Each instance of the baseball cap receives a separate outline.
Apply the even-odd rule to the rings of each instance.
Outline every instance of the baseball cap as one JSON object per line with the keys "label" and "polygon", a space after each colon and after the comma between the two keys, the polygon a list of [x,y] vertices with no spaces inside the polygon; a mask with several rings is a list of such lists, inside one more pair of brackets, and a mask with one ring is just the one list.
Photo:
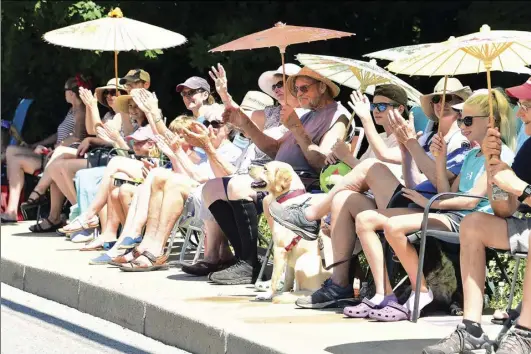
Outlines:
{"label": "baseball cap", "polygon": [[531,76],[525,83],[519,86],[512,87],[508,88],[505,90],[508,95],[515,98],[525,100],[531,100]]}
{"label": "baseball cap", "polygon": [[195,76],[188,78],[185,82],[176,86],[176,90],[179,94],[185,87],[187,88],[195,90],[196,89],[200,89],[200,88],[210,93],[210,86],[206,80],[200,77]]}
{"label": "baseball cap", "polygon": [[147,125],[143,127],[139,127],[134,133],[130,135],[125,138],[125,139],[128,143],[130,140],[139,141],[153,140],[154,138],[154,134],[150,126],[148,125]]}
{"label": "baseball cap", "polygon": [[128,72],[125,77],[124,77],[119,80],[119,84],[123,85],[127,83],[128,82],[136,82],[141,80],[146,82],[150,82],[150,74],[145,71],[141,69],[133,69],[129,71]]}
{"label": "baseball cap", "polygon": [[408,101],[408,97],[406,91],[401,87],[397,85],[393,84],[385,84],[376,86],[374,92],[374,96],[383,96],[388,98],[403,106],[405,111],[404,115],[408,115],[408,107],[407,105]]}

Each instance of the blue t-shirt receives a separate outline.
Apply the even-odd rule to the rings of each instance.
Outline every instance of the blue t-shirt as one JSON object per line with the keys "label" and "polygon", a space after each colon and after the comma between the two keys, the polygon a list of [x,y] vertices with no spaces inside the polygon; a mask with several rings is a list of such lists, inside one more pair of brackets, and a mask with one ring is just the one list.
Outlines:
{"label": "blue t-shirt", "polygon": [[[529,160],[529,156],[531,156],[531,139],[527,139],[524,143],[516,155],[512,164],[512,168],[515,173],[517,177],[529,184],[531,184],[531,165]],[[531,208],[525,204],[521,204],[519,210],[524,213],[531,213]]]}
{"label": "blue t-shirt", "polygon": [[[477,155],[481,148],[473,148],[467,155],[463,163],[460,175],[460,181],[458,189],[458,192],[463,193],[469,193],[476,184],[485,171],[485,155],[477,156]],[[481,200],[473,210],[459,210],[459,213],[465,215],[475,211],[480,211],[492,214],[493,212],[489,202],[486,200]],[[513,164],[514,156],[514,152],[505,145],[502,145],[501,156],[500,155],[501,160],[509,165]]]}
{"label": "blue t-shirt", "polygon": [[[524,143],[528,140],[529,136],[526,135],[525,130],[525,125],[522,124],[519,130],[516,143],[517,143],[516,150],[518,152],[520,148],[524,145]],[[517,121],[521,121],[520,119]]]}

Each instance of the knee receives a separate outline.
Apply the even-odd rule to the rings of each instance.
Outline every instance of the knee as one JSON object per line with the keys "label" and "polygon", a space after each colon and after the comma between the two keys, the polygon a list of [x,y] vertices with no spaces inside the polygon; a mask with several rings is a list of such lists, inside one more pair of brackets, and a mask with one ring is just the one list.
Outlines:
{"label": "knee", "polygon": [[227,195],[229,200],[236,200],[241,199],[241,184],[239,187],[237,182],[237,178],[231,178],[227,186]]}
{"label": "knee", "polygon": [[354,192],[347,190],[343,190],[334,195],[333,200],[332,198],[331,210],[333,214],[336,214],[344,208],[349,198]]}
{"label": "knee", "polygon": [[[388,170],[388,168],[385,164],[378,160],[373,160],[375,161],[369,161],[366,166],[367,170],[366,175],[366,179],[369,180],[381,178],[382,175],[385,175],[385,170]],[[367,159],[370,160],[372,159]]]}
{"label": "knee", "polygon": [[115,189],[111,191],[110,196],[111,200],[115,202],[118,202],[120,198],[119,188],[115,188]]}
{"label": "knee", "polygon": [[484,233],[482,230],[482,225],[483,221],[484,213],[478,212],[473,213],[469,214],[461,221],[460,226],[460,242],[463,243],[469,242],[472,240],[479,240]]}
{"label": "knee", "polygon": [[130,198],[134,193],[135,187],[129,184],[122,184],[118,189],[118,193],[120,200],[125,200],[126,198]]}
{"label": "knee", "polygon": [[166,183],[168,179],[168,176],[158,173],[157,173],[153,175],[152,180],[152,190],[158,190],[156,191],[163,190]]}
{"label": "knee", "polygon": [[223,183],[221,178],[218,178],[207,181],[203,187],[201,196],[204,202],[207,207],[219,199],[220,189],[223,189]]}
{"label": "knee", "polygon": [[402,231],[400,227],[393,218],[389,218],[387,222],[384,224],[383,229],[386,239],[394,238],[398,236],[397,235],[401,234]]}
{"label": "knee", "polygon": [[7,147],[6,152],[6,160],[8,161],[11,159],[18,153],[19,149],[17,146],[11,145]]}
{"label": "knee", "polygon": [[358,214],[355,219],[355,224],[356,232],[358,235],[363,232],[371,231],[375,231],[373,226],[375,222],[377,216],[377,212],[373,210],[368,210]]}

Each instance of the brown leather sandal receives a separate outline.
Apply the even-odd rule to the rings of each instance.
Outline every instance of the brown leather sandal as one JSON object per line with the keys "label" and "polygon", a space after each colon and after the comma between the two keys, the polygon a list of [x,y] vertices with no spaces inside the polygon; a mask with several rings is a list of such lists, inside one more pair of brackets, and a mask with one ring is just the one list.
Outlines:
{"label": "brown leather sandal", "polygon": [[[137,250],[136,246],[131,252],[113,258],[109,264],[121,267],[123,264],[128,263],[139,257],[142,254]],[[130,253],[132,255],[132,259],[130,255]]]}
{"label": "brown leather sandal", "polygon": [[164,270],[169,268],[167,261],[168,255],[164,254],[160,256],[156,257],[148,251],[145,251],[138,257],[143,256],[149,260],[151,264],[150,266],[142,264],[136,259],[130,262],[124,264],[120,266],[120,270],[127,272],[145,272],[157,270]]}

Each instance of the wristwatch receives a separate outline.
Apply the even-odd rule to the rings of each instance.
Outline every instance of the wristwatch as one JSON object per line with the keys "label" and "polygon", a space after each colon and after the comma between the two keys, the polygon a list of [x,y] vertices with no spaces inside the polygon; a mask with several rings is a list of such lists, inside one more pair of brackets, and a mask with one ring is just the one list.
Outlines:
{"label": "wristwatch", "polygon": [[523,192],[518,198],[518,199],[522,204],[531,194],[531,185],[528,184],[525,188]]}

